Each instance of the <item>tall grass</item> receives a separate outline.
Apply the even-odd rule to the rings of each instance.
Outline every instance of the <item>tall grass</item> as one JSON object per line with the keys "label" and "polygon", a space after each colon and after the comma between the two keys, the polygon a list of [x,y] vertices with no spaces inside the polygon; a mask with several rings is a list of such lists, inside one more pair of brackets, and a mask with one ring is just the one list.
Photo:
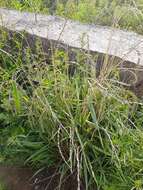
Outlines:
{"label": "tall grass", "polygon": [[[65,176],[73,173],[77,176],[78,188],[82,182],[87,189],[124,189],[129,190],[134,188],[138,189],[142,188],[142,168],[143,163],[142,156],[142,144],[143,140],[142,123],[142,103],[132,93],[125,89],[118,83],[119,77],[119,71],[117,67],[102,72],[101,77],[96,78],[96,69],[95,71],[96,60],[93,59],[94,65],[84,63],[89,62],[88,58],[92,56],[77,53],[77,60],[73,68],[67,53],[60,50],[53,51],[51,63],[47,64],[45,60],[46,56],[42,51],[38,41],[37,50],[33,56],[29,56],[31,51],[27,49],[23,64],[22,51],[13,52],[11,56],[7,53],[1,52],[1,79],[1,122],[3,127],[1,129],[2,137],[0,138],[2,147],[1,162],[17,162],[17,155],[20,160],[37,168],[50,167],[56,167],[61,174],[61,182]],[[19,44],[18,38],[13,37],[14,43]],[[111,60],[106,58],[106,65]],[[14,63],[15,57],[17,57],[15,64]],[[72,68],[74,72],[69,72]],[[17,47],[21,47],[20,43]]]}
{"label": "tall grass", "polygon": [[[8,35],[2,32],[0,36],[1,38],[0,51],[0,61],[0,120],[1,124],[0,131],[1,135],[0,140],[1,148],[0,163],[13,162],[17,163],[19,159],[21,163],[27,164],[37,168],[50,167],[55,167],[61,175],[61,181],[64,181],[65,177],[70,174],[75,174],[78,185],[78,190],[80,189],[80,184],[84,184],[87,190],[97,189],[104,190],[113,190],[117,189],[126,190],[136,189],[141,190],[143,187],[143,173],[142,169],[143,163],[143,131],[142,127],[143,109],[142,100],[140,100],[131,92],[123,88],[119,82],[119,72],[118,67],[109,68],[101,71],[101,75],[97,78],[95,68],[98,60],[90,55],[77,52],[77,59],[75,63],[71,62],[68,53],[58,50],[53,51],[51,60],[47,65],[48,56],[43,51],[39,42],[37,44],[37,50],[33,53],[28,47],[23,51],[21,41],[17,36],[13,36],[12,40],[8,41]],[[102,14],[101,10],[105,6],[110,13],[108,19],[104,14],[102,22],[108,23],[112,20],[113,14],[113,5],[117,6],[122,6],[121,2],[117,1],[112,2],[112,7],[105,1],[99,1],[93,2],[85,1],[81,1],[77,4],[70,0],[63,9],[63,3],[57,5],[56,11],[58,14],[88,22],[95,22],[94,18],[101,18],[96,16]],[[29,10],[27,4],[23,5],[15,1],[9,1],[14,8]],[[34,10],[43,11],[43,4],[39,0]],[[124,5],[129,6],[139,6],[138,2],[132,1],[127,5],[127,0]],[[105,65],[111,65],[108,55],[105,60]],[[37,1],[25,1],[25,3],[34,3]],[[136,20],[132,26],[136,30]],[[6,1],[0,3],[4,6],[7,5]],[[117,23],[126,24],[119,19]],[[8,45],[13,47],[13,52],[9,47],[7,51]],[[93,8],[93,5],[97,6],[99,10]],[[93,64],[85,64],[92,61]],[[119,16],[123,15],[120,12]]]}

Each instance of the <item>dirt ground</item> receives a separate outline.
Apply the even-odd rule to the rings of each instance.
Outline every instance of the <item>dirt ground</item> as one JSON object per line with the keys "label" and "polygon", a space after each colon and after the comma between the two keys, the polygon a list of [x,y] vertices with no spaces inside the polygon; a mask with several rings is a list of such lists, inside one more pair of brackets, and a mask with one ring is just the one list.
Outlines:
{"label": "dirt ground", "polygon": [[[41,172],[37,174],[31,169],[22,167],[10,167],[0,166],[0,180],[6,185],[7,189],[8,190],[77,190],[76,174],[75,176],[75,174],[67,176],[65,181],[61,184],[60,188],[59,189],[60,178],[59,176],[54,169],[48,169]],[[84,190],[84,187],[81,187],[81,190]]]}

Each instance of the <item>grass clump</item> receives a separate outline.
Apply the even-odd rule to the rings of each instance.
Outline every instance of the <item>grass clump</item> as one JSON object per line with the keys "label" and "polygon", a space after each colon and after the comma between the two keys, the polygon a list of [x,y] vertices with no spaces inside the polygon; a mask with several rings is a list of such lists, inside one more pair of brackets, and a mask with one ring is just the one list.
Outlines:
{"label": "grass clump", "polygon": [[[142,121],[142,102],[139,103],[137,98],[130,92],[114,82],[118,80],[118,69],[112,70],[112,74],[106,72],[107,76],[96,78],[95,66],[84,64],[88,56],[81,54],[77,55],[77,61],[74,67],[74,72],[70,75],[71,64],[67,53],[60,51],[54,51],[50,65],[46,63],[44,55],[38,44],[36,53],[29,62],[29,53],[27,53],[24,60],[26,64],[22,65],[22,59],[18,59],[14,67],[13,64],[13,59],[9,59],[9,55],[5,55],[1,51],[1,70],[5,73],[1,79],[1,102],[0,109],[2,110],[1,119],[2,126],[0,130],[2,135],[0,139],[1,143],[1,163],[17,162],[16,157],[21,158],[19,164],[24,163],[32,166],[38,169],[45,167],[55,167],[61,174],[61,181],[64,180],[64,175],[75,174],[79,187],[82,182],[87,189],[102,189],[106,190],[113,189],[129,190],[134,188],[138,189],[142,188],[142,172],[141,168],[143,164],[142,157],[142,144],[143,140]],[[18,51],[11,56],[16,57]]]}
{"label": "grass clump", "polygon": [[[96,77],[95,66],[86,64],[90,55],[82,54],[77,51],[77,59],[73,66],[67,53],[60,50],[53,50],[51,59],[43,51],[39,42],[36,44],[37,50],[33,51],[26,46],[23,53],[22,41],[19,37],[13,36],[11,41],[7,40],[8,36],[5,32],[1,37],[0,49],[7,51],[0,51],[0,133],[2,134],[0,138],[0,163],[17,164],[26,164],[38,169],[50,167],[55,167],[61,175],[61,181],[64,181],[65,176],[74,174],[79,188],[80,184],[84,184],[86,190],[98,189],[101,190],[131,190],[135,189],[139,190],[143,189],[143,131],[142,127],[143,111],[143,102],[137,98],[134,94],[125,89],[118,83],[119,77],[119,71],[116,67],[109,71],[102,71],[101,77]],[[124,27],[128,25],[129,28],[142,33],[141,20],[142,22],[142,1],[115,1],[108,2],[103,0],[99,1],[87,0],[76,3],[73,1],[69,1],[65,4],[59,1],[56,7],[53,8],[56,14],[85,22],[113,25],[119,27]],[[23,10],[42,12],[50,12],[49,7],[42,1],[15,1],[1,1],[1,6],[7,6]],[[13,51],[5,48],[12,45]],[[93,58],[93,63],[97,64],[96,59]],[[105,60],[110,63],[110,59]]]}

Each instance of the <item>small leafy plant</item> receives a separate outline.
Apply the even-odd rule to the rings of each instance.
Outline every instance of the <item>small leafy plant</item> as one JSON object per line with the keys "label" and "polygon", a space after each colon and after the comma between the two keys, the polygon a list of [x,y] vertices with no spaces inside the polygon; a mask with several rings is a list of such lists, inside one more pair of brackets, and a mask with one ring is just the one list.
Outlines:
{"label": "small leafy plant", "polygon": [[0,185],[0,190],[6,190],[6,188],[1,182]]}

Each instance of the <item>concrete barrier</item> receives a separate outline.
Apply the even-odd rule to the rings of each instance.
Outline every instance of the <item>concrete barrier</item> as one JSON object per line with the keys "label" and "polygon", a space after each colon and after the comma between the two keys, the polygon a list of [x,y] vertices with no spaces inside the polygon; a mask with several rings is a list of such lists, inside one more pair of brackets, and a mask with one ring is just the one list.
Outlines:
{"label": "concrete barrier", "polygon": [[93,52],[97,52],[105,54],[106,53],[120,58],[126,61],[132,62],[138,64],[143,65],[143,36],[136,34],[136,33],[124,31],[112,28],[93,25],[88,25],[58,17],[53,16],[49,16],[38,14],[23,12],[12,10],[2,9],[1,7],[0,12],[0,26],[1,26],[13,31],[19,31],[17,32],[25,31],[30,34],[38,36],[47,40],[55,41],[60,44],[71,47],[76,48],[80,48],[88,51],[89,50]]}
{"label": "concrete barrier", "polygon": [[[94,53],[96,52],[102,54],[107,54],[117,58],[124,62],[122,65],[124,67],[121,73],[122,77],[123,78],[127,79],[129,74],[134,70],[136,70],[136,74],[138,79],[137,82],[143,84],[143,70],[142,72],[143,64],[143,36],[139,35],[135,33],[121,30],[109,27],[98,26],[94,25],[82,24],[78,22],[59,17],[43,15],[34,13],[22,12],[14,10],[9,10],[0,8],[0,27],[4,28],[10,31],[19,33],[24,31],[28,34],[29,42],[32,45],[31,38],[32,40],[36,37],[41,38],[45,51],[49,51],[49,44],[52,43],[61,48],[65,49],[69,48],[74,49],[86,50],[85,51]],[[125,71],[125,66],[127,68]]]}

